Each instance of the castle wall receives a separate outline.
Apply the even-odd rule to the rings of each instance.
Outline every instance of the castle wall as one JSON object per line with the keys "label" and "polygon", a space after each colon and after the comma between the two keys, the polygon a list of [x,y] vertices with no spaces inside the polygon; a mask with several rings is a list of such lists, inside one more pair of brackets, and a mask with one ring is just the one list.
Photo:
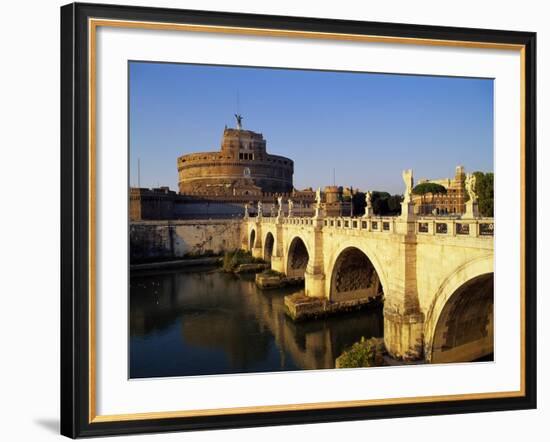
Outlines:
{"label": "castle wall", "polygon": [[175,259],[191,255],[200,255],[208,252],[219,253],[240,248],[241,242],[241,220],[220,219],[216,220],[162,221],[149,221],[131,222],[130,227],[130,262],[133,263],[146,260]]}
{"label": "castle wall", "polygon": [[[183,194],[195,194],[201,191],[207,191],[212,187],[212,193],[223,192],[224,186],[249,175],[255,184],[265,192],[288,192],[292,190],[293,166],[291,160],[284,159],[285,163],[271,160],[270,156],[264,160],[249,160],[235,161],[206,159],[202,160],[187,160],[179,165],[179,191]],[[227,187],[228,192],[233,190]]]}
{"label": "castle wall", "polygon": [[299,216],[311,216],[314,211],[314,192],[309,190],[281,194],[271,193],[260,193],[256,195],[224,195],[220,196],[214,195],[179,195],[165,188],[151,189],[130,188],[129,211],[130,221],[188,219],[223,218],[235,218],[244,216],[244,207],[248,203],[250,215],[255,215],[257,211],[257,202],[262,200],[264,216],[276,215],[278,210],[277,199],[280,195],[283,199],[283,213],[288,214],[288,198],[294,199],[294,215]]}
{"label": "castle wall", "polygon": [[204,218],[225,218],[242,217],[244,214],[244,209],[242,203],[237,202],[233,203],[229,202],[205,201],[199,201],[195,202],[189,201],[176,203],[174,206],[174,218],[181,219]]}
{"label": "castle wall", "polygon": [[167,187],[155,189],[135,188],[130,188],[129,207],[129,215],[131,221],[154,219],[170,219],[174,218],[174,203],[176,196],[175,192],[170,191]]}

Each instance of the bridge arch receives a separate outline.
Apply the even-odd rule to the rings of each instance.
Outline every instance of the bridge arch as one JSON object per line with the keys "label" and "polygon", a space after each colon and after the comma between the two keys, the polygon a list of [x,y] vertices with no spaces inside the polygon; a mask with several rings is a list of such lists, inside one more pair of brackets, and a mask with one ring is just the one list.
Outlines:
{"label": "bridge arch", "polygon": [[494,268],[492,255],[486,255],[470,261],[457,269],[445,279],[437,291],[427,314],[424,326],[424,344],[425,357],[428,362],[434,363],[471,361],[493,353],[493,336]]}
{"label": "bridge arch", "polygon": [[331,300],[332,281],[338,260],[347,249],[357,249],[365,255],[376,272],[383,290],[384,289],[388,290],[386,269],[379,258],[374,248],[369,247],[369,244],[364,241],[355,241],[352,239],[341,242],[335,250],[329,256],[331,257],[325,262],[326,286],[326,292]]}
{"label": "bridge arch", "polygon": [[362,298],[372,298],[383,294],[383,287],[378,272],[366,253],[356,246],[347,246],[337,254],[330,275],[330,284],[328,294],[329,300],[334,301],[352,300]]}
{"label": "bridge arch", "polygon": [[251,250],[254,248],[256,240],[256,232],[254,228],[250,231],[249,240],[249,250]]}
{"label": "bridge arch", "polygon": [[305,241],[299,236],[294,236],[292,240],[290,241],[287,254],[286,276],[290,278],[304,278],[306,269],[309,261],[310,255]]}
{"label": "bridge arch", "polygon": [[268,231],[263,242],[264,247],[263,252],[263,258],[266,262],[270,262],[273,253],[275,240],[274,236],[272,232]]}

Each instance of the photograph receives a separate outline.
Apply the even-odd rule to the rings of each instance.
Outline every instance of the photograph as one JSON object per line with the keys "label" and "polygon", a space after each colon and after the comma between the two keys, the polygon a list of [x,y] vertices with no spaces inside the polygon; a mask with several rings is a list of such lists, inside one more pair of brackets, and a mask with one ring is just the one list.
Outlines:
{"label": "photograph", "polygon": [[487,78],[183,63],[128,60],[128,316],[128,379],[403,366],[452,363],[477,364],[494,362],[494,78]]}

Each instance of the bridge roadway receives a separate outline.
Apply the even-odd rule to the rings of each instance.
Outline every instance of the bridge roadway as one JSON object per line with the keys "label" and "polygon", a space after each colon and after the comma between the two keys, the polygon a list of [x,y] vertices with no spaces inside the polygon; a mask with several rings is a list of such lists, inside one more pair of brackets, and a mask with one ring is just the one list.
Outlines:
{"label": "bridge roadway", "polygon": [[468,361],[493,353],[493,242],[494,222],[493,218],[407,217],[309,217],[280,217],[244,218],[242,247],[271,262],[271,268],[293,278],[305,278],[305,296],[325,299],[330,303],[369,299],[383,294],[384,310],[384,339],[387,350],[393,357],[411,359],[424,359],[429,362],[445,362]]}

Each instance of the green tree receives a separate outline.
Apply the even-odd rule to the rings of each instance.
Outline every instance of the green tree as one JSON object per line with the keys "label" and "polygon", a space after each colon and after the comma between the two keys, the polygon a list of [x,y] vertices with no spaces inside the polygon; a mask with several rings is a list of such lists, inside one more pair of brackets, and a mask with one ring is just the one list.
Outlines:
{"label": "green tree", "polygon": [[378,215],[383,215],[387,214],[388,210],[387,200],[391,196],[388,192],[372,191],[371,201],[374,213]]}
{"label": "green tree", "polygon": [[[371,201],[374,213],[383,216],[391,216],[400,215],[401,211],[401,203],[403,199],[403,195],[392,195],[388,192],[374,191],[372,193]],[[355,192],[352,197],[353,211],[354,216],[364,216],[366,203],[365,198],[366,194],[363,192]]]}
{"label": "green tree", "polygon": [[363,192],[357,192],[352,195],[353,212],[354,216],[360,216],[364,215],[365,211],[366,202],[365,201],[365,193]]}
{"label": "green tree", "polygon": [[476,192],[478,196],[478,207],[479,211],[482,216],[490,217],[494,217],[494,173],[491,172],[485,173],[477,171],[474,174],[476,178]]}
{"label": "green tree", "polygon": [[403,200],[403,196],[401,195],[392,195],[388,200],[388,210],[390,214],[396,215],[400,215],[401,211],[401,203]]}
{"label": "green tree", "polygon": [[401,210],[400,204],[402,200],[402,195],[392,195],[387,192],[377,191],[373,191],[371,199],[373,210],[376,215],[386,216],[390,216],[399,215]]}

